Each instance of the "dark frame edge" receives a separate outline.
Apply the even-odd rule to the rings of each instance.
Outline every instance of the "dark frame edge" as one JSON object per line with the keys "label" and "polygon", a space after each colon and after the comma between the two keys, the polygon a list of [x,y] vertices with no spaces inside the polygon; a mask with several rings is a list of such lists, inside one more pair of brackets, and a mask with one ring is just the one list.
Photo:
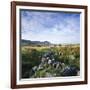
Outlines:
{"label": "dark frame edge", "polygon": [[26,88],[34,88],[45,87],[49,87],[62,86],[68,86],[72,85],[70,86],[75,85],[77,85],[88,84],[84,81],[78,81],[74,82],[68,82],[56,83],[50,83],[38,84],[32,84],[20,85],[15,85],[17,86],[13,89],[17,88],[15,89]]}
{"label": "dark frame edge", "polygon": [[84,64],[85,62],[85,72],[84,77],[85,75],[84,80],[85,78],[85,84],[88,84],[88,6],[87,6],[83,9],[85,9],[85,26],[84,30],[85,28],[84,34],[85,32],[85,38],[84,42],[85,40],[84,44],[85,48],[84,46],[85,50],[85,54],[84,52],[85,58],[84,57],[85,61]]}
{"label": "dark frame edge", "polygon": [[85,5],[80,5],[66,4],[62,4],[54,3],[50,3],[36,2],[31,2],[25,1],[27,2],[21,1],[13,1],[11,2],[17,4],[15,5],[24,6],[31,6],[29,5],[33,6],[46,7],[53,7],[60,8],[58,7],[62,8],[66,8],[64,7],[69,8],[71,8],[84,9],[88,7]]}
{"label": "dark frame edge", "polygon": [[[16,4],[13,2],[11,2],[11,37],[10,44],[11,42],[10,46],[11,45],[10,49],[11,53],[10,51],[11,55],[11,87],[12,89],[16,88],[16,23],[15,25],[16,21]],[[13,17],[14,17],[14,18],[13,19]]]}

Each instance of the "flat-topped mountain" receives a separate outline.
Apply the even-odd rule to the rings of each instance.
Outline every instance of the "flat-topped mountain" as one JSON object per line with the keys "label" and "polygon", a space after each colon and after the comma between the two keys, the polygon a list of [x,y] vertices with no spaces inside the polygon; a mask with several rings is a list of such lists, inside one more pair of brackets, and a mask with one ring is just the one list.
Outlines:
{"label": "flat-topped mountain", "polygon": [[26,40],[22,39],[21,41],[21,45],[25,46],[24,45],[26,46],[29,45],[50,45],[51,43],[47,41],[36,41]]}

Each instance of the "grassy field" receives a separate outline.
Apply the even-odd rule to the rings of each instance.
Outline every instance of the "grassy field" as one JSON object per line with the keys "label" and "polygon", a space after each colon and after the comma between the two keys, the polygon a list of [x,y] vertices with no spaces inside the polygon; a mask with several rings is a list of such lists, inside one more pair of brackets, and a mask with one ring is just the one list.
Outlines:
{"label": "grassy field", "polygon": [[[50,51],[53,52],[53,56],[56,61],[59,62],[64,63],[66,67],[67,66],[73,66],[78,68],[79,70],[80,68],[80,46],[78,45],[63,45],[59,46],[55,46],[51,47],[52,46],[48,47],[50,46],[33,46],[35,47],[31,46],[22,46],[21,49],[22,65],[22,71],[21,75],[23,75],[20,77],[25,78],[30,78],[30,70],[31,71],[33,67],[37,66],[38,67],[40,65],[42,57],[44,54]],[[42,72],[38,71],[37,73],[39,73],[39,74],[43,72],[44,72],[45,75],[46,65]],[[40,77],[41,76],[37,74],[36,73],[36,77]],[[49,64],[48,68],[52,68]],[[59,69],[56,71],[60,71],[62,69]],[[33,78],[35,75],[31,75]],[[51,69],[48,70],[51,71]],[[53,70],[55,71],[54,68]],[[42,74],[41,77],[43,76]],[[61,75],[60,73],[59,75]]]}

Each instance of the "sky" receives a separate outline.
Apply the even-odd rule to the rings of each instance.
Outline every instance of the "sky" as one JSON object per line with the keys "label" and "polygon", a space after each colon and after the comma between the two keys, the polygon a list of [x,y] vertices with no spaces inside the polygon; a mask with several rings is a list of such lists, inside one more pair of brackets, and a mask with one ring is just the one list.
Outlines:
{"label": "sky", "polygon": [[32,41],[48,41],[54,44],[71,43],[69,44],[76,43],[80,43],[80,13],[76,13],[62,12],[58,11],[60,12],[52,11],[53,12],[47,11],[43,11],[27,10],[22,10],[20,11],[21,19],[21,39],[31,40]]}

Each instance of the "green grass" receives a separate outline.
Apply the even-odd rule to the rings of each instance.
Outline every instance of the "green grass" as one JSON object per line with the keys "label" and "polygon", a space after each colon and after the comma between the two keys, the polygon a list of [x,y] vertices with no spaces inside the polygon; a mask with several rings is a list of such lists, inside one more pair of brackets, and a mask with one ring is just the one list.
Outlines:
{"label": "green grass", "polygon": [[[22,65],[22,75],[24,75],[24,73],[30,71],[33,66],[37,66],[39,65],[41,60],[41,56],[46,52],[50,50],[54,52],[54,56],[55,60],[59,61],[63,63],[65,63],[66,67],[68,64],[68,66],[72,66],[72,65],[78,68],[79,70],[80,68],[80,46],[78,45],[72,45],[68,46],[60,46],[56,47],[58,46],[52,47],[51,48],[47,46],[48,47],[40,46],[42,47],[34,46],[35,47],[31,46],[22,46],[21,49]],[[45,70],[40,71],[42,72],[37,72],[36,74],[42,75],[43,78],[45,74]],[[49,70],[50,66],[49,68],[46,69],[50,71],[51,72],[55,72],[53,71],[50,69]],[[59,71],[57,70],[56,70],[57,72]]]}

